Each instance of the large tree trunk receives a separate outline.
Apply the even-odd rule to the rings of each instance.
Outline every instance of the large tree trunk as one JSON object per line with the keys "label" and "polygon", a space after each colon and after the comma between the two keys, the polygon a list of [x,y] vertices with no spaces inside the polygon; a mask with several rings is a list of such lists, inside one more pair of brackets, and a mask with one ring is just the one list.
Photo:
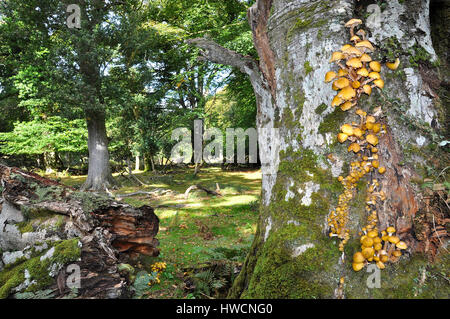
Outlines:
{"label": "large tree trunk", "polygon": [[108,141],[106,131],[104,112],[95,111],[97,112],[87,112],[88,141],[89,159],[88,174],[87,179],[82,186],[82,190],[90,190],[101,191],[111,187],[114,183],[111,173],[109,161]]}
{"label": "large tree trunk", "polygon": [[[415,281],[421,271],[435,267],[448,267],[448,254],[439,255],[439,250],[426,237],[419,241],[417,217],[423,205],[420,190],[416,183],[426,176],[426,166],[445,166],[443,152],[436,147],[445,112],[437,93],[440,83],[433,62],[437,60],[430,36],[429,0],[400,1],[388,1],[380,17],[380,26],[364,26],[370,40],[376,47],[373,58],[381,61],[384,56],[401,58],[401,67],[393,73],[384,66],[381,75],[385,81],[384,89],[360,100],[359,107],[370,113],[377,105],[382,107],[381,121],[386,124],[386,133],[379,139],[380,162],[388,169],[380,180],[387,199],[378,211],[378,229],[394,226],[398,231],[398,236],[409,245],[399,262],[387,265],[381,274],[381,288],[369,289],[366,283],[369,274],[365,270],[357,272],[352,271],[351,257],[360,247],[358,233],[367,222],[365,211],[366,179],[358,185],[351,204],[349,220],[350,240],[345,247],[344,261],[338,248],[339,240],[328,236],[327,218],[338,203],[338,196],[343,190],[337,178],[348,173],[350,163],[356,159],[335,138],[342,124],[357,120],[354,109],[344,112],[329,106],[335,93],[329,83],[324,83],[325,74],[334,67],[329,62],[331,54],[349,41],[349,31],[343,24],[351,18],[364,18],[368,4],[349,0],[331,1],[317,1],[257,0],[248,15],[260,61],[258,68],[250,58],[240,56],[205,39],[189,40],[204,50],[203,57],[214,62],[235,66],[250,76],[257,99],[257,122],[259,137],[260,155],[273,154],[272,166],[263,165],[261,210],[256,236],[241,273],[235,281],[229,296],[233,298],[404,298],[420,296],[448,297],[448,282],[440,278]],[[434,258],[445,258],[443,264],[430,264],[422,254],[431,252]],[[262,128],[278,128],[278,136],[269,133]],[[346,280],[339,286],[341,276]],[[445,245],[449,237],[443,237]]]}
{"label": "large tree trunk", "polygon": [[132,267],[125,264],[140,254],[151,256],[158,256],[159,252],[156,236],[159,228],[159,220],[150,206],[136,208],[90,192],[79,192],[33,173],[0,165],[0,187],[2,195],[0,199],[0,298],[5,298],[17,293],[32,292],[37,299],[43,291],[51,292],[53,297],[71,293],[66,283],[71,274],[66,272],[67,267],[79,267],[80,281],[76,297],[85,298],[110,298],[129,297],[132,293],[129,286],[132,273],[125,274],[122,269],[128,269],[132,272]]}

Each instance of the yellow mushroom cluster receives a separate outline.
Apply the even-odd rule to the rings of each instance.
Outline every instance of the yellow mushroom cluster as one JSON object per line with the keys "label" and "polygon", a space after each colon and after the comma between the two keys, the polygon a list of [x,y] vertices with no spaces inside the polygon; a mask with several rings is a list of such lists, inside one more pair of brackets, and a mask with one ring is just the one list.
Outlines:
{"label": "yellow mushroom cluster", "polygon": [[[348,110],[356,105],[358,100],[363,93],[370,95],[373,88],[377,87],[381,89],[384,87],[384,82],[380,76],[381,66],[380,62],[372,60],[369,53],[374,51],[373,45],[366,38],[366,32],[362,29],[358,30],[355,35],[354,28],[363,22],[359,19],[351,19],[344,25],[350,28],[350,42],[353,44],[345,44],[340,50],[333,53],[330,62],[335,62],[339,67],[338,72],[330,71],[325,74],[325,82],[332,82],[332,89],[338,92],[330,104],[335,107],[339,106],[344,111]],[[390,63],[388,67],[396,68],[400,62],[398,58],[394,63]]]}
{"label": "yellow mushroom cluster", "polygon": [[[354,196],[356,186],[360,179],[370,173],[371,179],[368,183],[366,200],[367,224],[363,229],[364,234],[360,233],[362,246],[360,251],[355,254],[353,260],[353,269],[359,272],[368,262],[375,261],[381,270],[386,262],[395,262],[401,254],[401,249],[406,249],[406,244],[393,235],[396,230],[390,227],[379,235],[377,228],[378,218],[376,206],[386,199],[386,195],[382,189],[378,178],[386,172],[386,168],[380,163],[381,159],[378,148],[379,137],[386,132],[386,126],[378,121],[376,117],[381,113],[381,107],[374,108],[373,114],[369,114],[357,106],[355,112],[359,117],[359,121],[343,124],[340,128],[337,138],[340,143],[348,143],[347,150],[358,157],[351,162],[349,175],[345,177],[339,175],[338,179],[344,188],[344,192],[339,195],[338,204],[335,210],[331,211],[328,217],[329,236],[340,238],[339,250],[343,252],[342,257],[344,259],[344,247],[350,238],[348,226],[349,212],[349,205]],[[343,111],[347,111],[357,105],[362,94],[370,95],[373,88],[383,89],[384,82],[380,75],[381,67],[380,62],[373,60],[369,54],[374,51],[373,45],[367,40],[365,31],[361,29],[355,32],[355,28],[363,23],[360,19],[351,19],[344,25],[350,29],[350,44],[345,44],[340,50],[333,53],[330,62],[335,62],[339,67],[339,71],[328,71],[325,76],[325,82],[332,82],[332,89],[338,92],[331,102],[331,106],[338,107]],[[385,63],[389,69],[394,70],[398,68],[401,61],[397,58],[394,62]]]}
{"label": "yellow mushroom cluster", "polygon": [[363,229],[364,234],[360,237],[361,251],[356,252],[353,256],[353,261],[352,266],[354,271],[359,271],[371,262],[375,262],[379,269],[384,269],[387,262],[395,263],[402,254],[401,250],[407,249],[406,243],[402,241],[398,237],[394,235],[395,231],[396,231],[394,227],[389,227],[380,234],[376,228],[369,231],[365,229]]}
{"label": "yellow mushroom cluster", "polygon": [[[344,192],[339,195],[338,205],[335,210],[331,212],[328,218],[328,225],[330,229],[329,237],[337,237],[341,239],[339,247],[340,251],[344,251],[344,245],[349,241],[349,229],[346,227],[348,219],[349,209],[349,203],[353,197],[354,190],[359,180],[367,174],[376,170],[379,174],[383,174],[387,170],[382,166],[380,166],[377,144],[378,144],[378,136],[384,132],[385,126],[377,122],[375,117],[360,109],[356,109],[356,113],[361,118],[359,123],[354,122],[342,125],[341,130],[337,137],[338,141],[341,143],[349,142],[348,151],[357,154],[357,160],[351,163],[349,175],[345,177],[339,175],[338,179],[344,187]],[[376,196],[383,198],[385,197],[384,192],[378,190],[378,181],[374,181],[374,185],[368,187],[373,190],[365,201],[367,206],[372,212],[371,205],[376,203]],[[375,223],[372,227],[376,226],[377,219],[375,210],[375,214],[370,214],[368,219]]]}
{"label": "yellow mushroom cluster", "polygon": [[162,273],[166,268],[166,263],[164,262],[155,262],[151,267],[152,271],[152,275],[154,275],[154,278],[151,279],[148,284],[150,286],[154,284],[159,284],[160,282],[160,276]]}

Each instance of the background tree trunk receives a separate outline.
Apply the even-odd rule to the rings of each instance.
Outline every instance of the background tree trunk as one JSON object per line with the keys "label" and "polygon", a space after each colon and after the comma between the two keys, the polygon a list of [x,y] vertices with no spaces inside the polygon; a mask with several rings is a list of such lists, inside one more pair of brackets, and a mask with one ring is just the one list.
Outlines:
{"label": "background tree trunk", "polygon": [[109,162],[108,141],[106,132],[105,119],[103,112],[96,111],[94,112],[87,112],[88,141],[89,159],[88,176],[86,181],[81,188],[85,190],[89,189],[99,191],[109,188],[114,184],[111,173]]}
{"label": "background tree trunk", "polygon": [[[377,105],[382,107],[381,121],[387,125],[387,132],[379,142],[380,162],[388,169],[381,179],[387,198],[378,214],[380,230],[390,225],[397,228],[399,237],[408,243],[408,250],[397,264],[389,264],[381,274],[381,289],[369,289],[366,283],[369,274],[365,270],[354,272],[351,266],[351,257],[360,247],[358,233],[366,223],[365,208],[366,184],[362,181],[352,202],[349,222],[351,239],[345,249],[346,260],[342,263],[337,240],[328,238],[327,218],[331,210],[336,208],[342,188],[336,177],[349,171],[349,163],[355,159],[335,138],[342,124],[357,120],[354,110],[345,112],[330,106],[334,93],[329,83],[324,83],[325,74],[334,67],[328,62],[332,53],[349,41],[349,33],[343,24],[351,18],[365,18],[370,1],[316,1],[258,0],[250,9],[248,15],[260,61],[257,69],[245,57],[240,57],[240,62],[229,61],[234,54],[218,47],[204,39],[194,39],[189,41],[204,49],[203,57],[212,61],[238,67],[250,76],[257,99],[257,122],[259,137],[260,155],[270,153],[270,148],[277,145],[261,128],[279,128],[279,144],[271,161],[275,167],[262,166],[262,196],[259,222],[254,242],[242,269],[228,296],[234,298],[375,298],[448,297],[449,289],[448,282],[441,279],[426,279],[426,285],[415,280],[422,271],[442,267],[448,272],[448,254],[439,254],[438,247],[432,248],[416,236],[419,225],[415,222],[423,204],[420,190],[415,182],[427,176],[426,168],[432,166],[436,171],[449,157],[435,145],[442,137],[445,109],[437,93],[441,84],[436,66],[437,57],[432,45],[428,0],[388,1],[381,13],[379,26],[362,25],[376,49],[371,58],[381,61],[385,57],[400,57],[401,67],[395,72],[383,67],[381,74],[385,81],[385,88],[361,99],[358,105],[370,113]],[[440,263],[431,264],[423,254],[432,251],[433,257],[442,259]],[[340,277],[345,277],[345,284],[338,289]]]}

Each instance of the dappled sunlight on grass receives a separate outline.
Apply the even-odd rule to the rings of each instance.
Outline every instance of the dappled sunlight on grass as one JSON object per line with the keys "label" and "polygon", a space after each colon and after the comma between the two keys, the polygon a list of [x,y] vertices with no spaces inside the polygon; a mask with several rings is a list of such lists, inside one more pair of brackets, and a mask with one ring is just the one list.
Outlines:
{"label": "dappled sunlight on grass", "polygon": [[[126,177],[115,174],[115,179],[122,187],[113,190],[113,194],[127,194],[139,191],[152,192],[160,190],[169,190],[173,192],[160,195],[156,192],[152,195],[142,194],[123,198],[121,201],[137,207],[144,205],[149,205],[155,208],[155,213],[160,221],[160,229],[157,237],[160,242],[161,253],[159,257],[140,257],[142,268],[149,272],[152,263],[159,261],[166,262],[171,273],[170,278],[152,287],[152,291],[165,291],[171,295],[183,296],[183,291],[175,291],[185,270],[200,263],[210,261],[216,248],[225,248],[243,252],[241,262],[250,246],[255,233],[258,214],[261,178],[260,170],[246,171],[224,171],[217,167],[212,168],[203,168],[199,174],[194,177],[192,168],[184,170],[178,169],[173,173],[163,174],[159,172],[150,172],[136,171],[132,172],[147,186],[143,187]],[[217,182],[222,196],[211,196],[200,190],[192,190],[186,200],[184,193],[188,187],[197,184],[215,191]],[[84,182],[87,176],[59,176],[59,180],[66,185],[77,187]]]}

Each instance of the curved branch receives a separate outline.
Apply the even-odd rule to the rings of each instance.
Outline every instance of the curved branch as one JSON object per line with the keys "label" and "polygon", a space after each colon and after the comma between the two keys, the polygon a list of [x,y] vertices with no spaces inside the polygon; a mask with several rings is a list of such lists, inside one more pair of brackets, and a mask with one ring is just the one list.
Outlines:
{"label": "curved branch", "polygon": [[208,61],[220,64],[232,66],[238,68],[242,72],[252,76],[254,72],[259,72],[258,66],[256,61],[250,57],[242,55],[238,53],[221,46],[213,41],[206,38],[195,38],[191,39],[187,39],[186,43],[194,45],[201,49],[201,55],[199,59]]}

